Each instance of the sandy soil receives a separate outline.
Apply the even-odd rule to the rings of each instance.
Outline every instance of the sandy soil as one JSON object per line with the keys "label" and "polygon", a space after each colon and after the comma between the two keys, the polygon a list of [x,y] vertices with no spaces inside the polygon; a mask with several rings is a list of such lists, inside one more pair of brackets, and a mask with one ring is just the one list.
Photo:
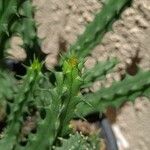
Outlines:
{"label": "sandy soil", "polygon": [[[107,79],[105,85],[108,86],[112,83],[113,80],[120,80],[121,76],[125,71],[125,70],[132,74],[136,64],[132,63],[132,58],[134,58],[135,62],[140,64],[138,65],[145,69],[150,69],[150,4],[150,0],[134,0],[132,7],[126,10],[122,15],[120,20],[116,22],[113,26],[113,31],[108,33],[104,38],[101,45],[97,46],[92,53],[92,56],[88,58],[86,63],[87,67],[91,67],[95,62],[97,60],[106,60],[108,57],[115,56],[120,60],[120,63],[112,74],[107,75]],[[56,58],[61,48],[62,49],[66,49],[71,43],[75,41],[78,35],[84,31],[85,25],[93,19],[94,15],[102,6],[102,1],[94,0],[33,0],[34,5],[37,7],[37,11],[35,15],[36,20],[40,25],[38,29],[38,34],[40,38],[45,38],[42,43],[42,48],[44,52],[48,54],[47,59],[47,67],[53,67],[57,62]],[[129,143],[130,148],[129,146],[128,150],[149,150],[150,146],[150,112],[147,110],[150,109],[150,103],[144,98],[140,98],[135,104],[128,103],[117,112],[116,122],[120,127],[123,134]],[[104,83],[96,83],[92,90],[95,90]]]}

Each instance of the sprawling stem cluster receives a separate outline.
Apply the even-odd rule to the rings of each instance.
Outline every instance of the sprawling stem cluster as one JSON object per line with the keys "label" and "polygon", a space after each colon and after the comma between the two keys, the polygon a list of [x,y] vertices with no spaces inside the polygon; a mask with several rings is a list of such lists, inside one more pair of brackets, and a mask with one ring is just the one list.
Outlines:
{"label": "sprawling stem cluster", "polygon": [[[111,59],[105,62],[97,62],[95,66],[87,71],[84,67],[84,57],[88,55],[91,49],[99,43],[104,35],[110,28],[112,24],[118,17],[124,8],[130,4],[131,0],[108,0],[101,12],[97,14],[93,22],[88,25],[85,31],[79,38],[76,43],[71,46],[69,51],[62,57],[61,65],[59,71],[54,70],[45,72],[42,69],[42,64],[39,56],[40,52],[33,49],[38,43],[38,39],[36,33],[35,23],[32,17],[33,11],[30,0],[26,0],[22,1],[18,0],[0,0],[0,47],[1,51],[0,55],[0,59],[3,59],[4,55],[4,50],[7,46],[7,40],[15,34],[19,35],[24,41],[23,47],[32,51],[27,51],[27,57],[33,59],[33,52],[39,59],[34,59],[30,66],[26,67],[27,71],[26,75],[22,77],[21,81],[16,81],[13,77],[9,78],[5,70],[0,72],[0,80],[2,84],[7,90],[7,91],[0,89],[0,97],[5,103],[5,108],[9,107],[10,111],[7,115],[7,124],[0,140],[0,150],[50,150],[54,149],[59,150],[70,149],[74,150],[78,149],[80,150],[84,149],[95,150],[99,150],[99,140],[98,136],[92,136],[86,137],[78,133],[74,133],[72,129],[69,125],[70,121],[75,118],[83,118],[88,115],[95,112],[102,112],[109,106],[118,107],[127,100],[134,101],[139,96],[143,96],[150,97],[150,71],[140,71],[134,76],[128,76],[122,81],[115,82],[108,88],[103,87],[97,91],[92,93],[84,93],[81,91],[92,86],[93,82],[101,80],[105,77],[107,73],[111,72],[114,67],[118,62],[116,59]],[[30,132],[27,135],[25,144],[21,144],[20,134],[21,134],[23,123],[26,121],[23,115],[27,114],[30,116],[29,109],[34,107],[38,113],[36,125],[34,134]]]}

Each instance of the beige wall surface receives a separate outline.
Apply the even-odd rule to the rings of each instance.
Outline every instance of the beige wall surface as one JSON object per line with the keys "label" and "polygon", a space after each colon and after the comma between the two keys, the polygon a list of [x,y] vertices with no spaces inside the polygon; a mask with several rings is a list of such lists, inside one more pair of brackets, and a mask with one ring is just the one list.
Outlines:
{"label": "beige wall surface", "polygon": [[[113,31],[107,33],[103,40],[101,45],[99,45],[93,50],[92,55],[88,58],[86,63],[87,67],[91,67],[97,59],[98,61],[105,60],[109,57],[116,56],[120,60],[120,64],[116,67],[114,73],[107,75],[107,79],[105,83],[106,86],[109,86],[113,80],[120,80],[122,74],[126,71],[134,74],[136,70],[135,63],[144,69],[150,69],[150,0],[133,0],[132,7],[126,9],[124,13],[121,15],[121,19],[113,24]],[[60,50],[60,48],[64,49],[76,40],[77,36],[84,31],[86,24],[90,22],[93,18],[95,13],[102,7],[102,0],[37,0],[33,0],[34,5],[37,7],[37,11],[35,15],[36,21],[40,24],[38,28],[38,34],[41,38],[45,38],[42,43],[42,50],[48,54],[47,59],[47,66],[50,67],[54,66],[57,62],[56,57]],[[128,103],[118,111],[118,113],[116,121],[126,139],[129,143],[129,150],[150,150],[150,102],[145,98],[138,98],[135,104]],[[98,86],[104,85],[104,83],[96,83],[92,90],[96,90]]]}

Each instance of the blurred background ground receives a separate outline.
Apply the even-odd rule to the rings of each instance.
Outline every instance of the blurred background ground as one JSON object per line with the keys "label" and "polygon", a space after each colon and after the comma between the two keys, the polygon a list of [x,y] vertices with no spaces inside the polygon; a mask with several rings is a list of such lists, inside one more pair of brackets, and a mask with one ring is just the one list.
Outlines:
{"label": "blurred background ground", "polygon": [[[120,61],[119,65],[117,65],[114,72],[107,75],[107,78],[105,82],[99,82],[94,84],[92,90],[97,90],[101,86],[110,86],[113,80],[120,80],[125,71],[132,75],[136,75],[137,69],[136,64],[144,69],[150,69],[150,0],[133,0],[132,7],[128,8],[121,16],[121,19],[113,25],[113,31],[107,33],[102,42],[102,44],[97,46],[93,51],[90,57],[87,58],[86,67],[92,67],[97,60],[100,61],[105,60],[110,57],[117,57]],[[46,0],[33,0],[34,5],[36,6],[37,10],[35,14],[35,19],[39,25],[38,29],[38,33],[39,37],[44,39],[42,43],[42,50],[48,54],[46,61],[47,66],[51,68],[57,63],[57,56],[60,50],[66,50],[69,45],[75,41],[78,35],[84,31],[86,24],[90,22],[93,18],[95,13],[101,8],[103,4],[103,0]],[[145,98],[138,98],[135,104],[129,103],[125,104],[122,108],[114,112],[115,118],[114,117],[115,122],[120,128],[123,135],[129,144],[129,148],[126,150],[149,150],[150,146],[150,102]],[[25,56],[18,53],[16,57],[20,57]],[[14,39],[14,43],[18,42],[18,39]]]}

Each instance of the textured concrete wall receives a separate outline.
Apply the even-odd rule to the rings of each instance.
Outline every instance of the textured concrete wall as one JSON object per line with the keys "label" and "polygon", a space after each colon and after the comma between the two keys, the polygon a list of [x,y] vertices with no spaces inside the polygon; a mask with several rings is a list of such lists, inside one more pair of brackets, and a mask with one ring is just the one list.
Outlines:
{"label": "textured concrete wall", "polygon": [[[108,57],[115,56],[119,59],[121,63],[117,66],[112,74],[107,75],[105,86],[109,86],[113,80],[120,80],[121,76],[125,71],[125,70],[132,74],[136,74],[136,68],[135,63],[139,63],[137,64],[144,69],[150,69],[150,0],[134,0],[131,8],[128,9],[121,15],[121,19],[113,25],[113,32],[109,32],[104,38],[101,45],[97,46],[92,53],[92,56],[88,58],[86,63],[87,67],[91,67],[95,62],[97,60],[106,60]],[[35,17],[37,21],[40,25],[38,29],[38,33],[41,38],[45,38],[42,44],[43,51],[49,54],[47,58],[47,65],[50,67],[57,63],[56,57],[60,50],[60,49],[65,49],[70,44],[75,41],[78,35],[84,31],[85,25],[93,19],[94,15],[102,6],[101,1],[95,0],[33,0],[34,4],[37,6],[38,10]],[[150,103],[144,98],[140,98],[134,105],[130,103],[127,104],[116,113],[118,113],[116,121],[120,127],[123,134],[129,143],[130,147],[129,150],[149,150],[150,146],[150,112],[147,110],[150,109]],[[93,90],[97,90],[98,86],[103,86],[104,84],[103,82],[99,83],[95,83]],[[134,59],[134,62],[131,61]]]}

